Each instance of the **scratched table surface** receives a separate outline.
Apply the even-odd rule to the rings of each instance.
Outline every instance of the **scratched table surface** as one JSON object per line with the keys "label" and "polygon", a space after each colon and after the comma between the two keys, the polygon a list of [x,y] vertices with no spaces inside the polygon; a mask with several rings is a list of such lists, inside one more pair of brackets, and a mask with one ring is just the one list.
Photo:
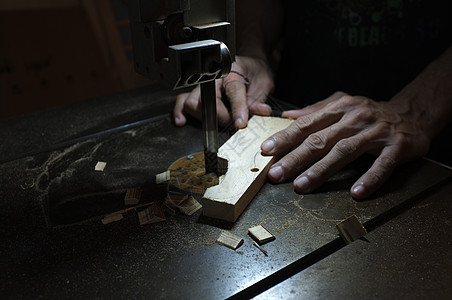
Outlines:
{"label": "scratched table surface", "polygon": [[[163,202],[168,189],[166,184],[155,184],[155,175],[166,170],[173,161],[188,154],[202,151],[202,137],[199,123],[193,122],[182,128],[174,128],[169,114],[175,97],[153,88],[144,88],[112,96],[0,121],[1,154],[0,173],[0,230],[2,242],[0,248],[0,298],[174,298],[219,299],[230,297],[286,298],[362,298],[368,296],[379,298],[446,298],[450,296],[452,279],[451,182],[452,170],[428,160],[421,160],[399,167],[378,193],[366,201],[355,201],[348,193],[349,187],[372,162],[367,158],[363,158],[334,176],[315,193],[303,195],[294,192],[291,183],[264,186],[234,225],[204,218],[201,210],[190,216],[166,214],[166,221],[147,225],[139,225],[137,214],[139,207],[125,212],[123,220],[104,225],[101,220],[104,215],[126,208],[123,201],[126,188],[140,187],[143,191],[140,204]],[[354,213],[370,233],[364,238],[346,246],[334,226],[339,222]],[[263,225],[277,237],[263,246],[268,256],[255,247],[246,231],[254,225]],[[235,251],[215,243],[222,230],[227,230],[244,238],[244,244]],[[108,162],[103,172],[93,171],[98,160]],[[222,129],[220,135],[222,142],[231,134],[231,130]]]}

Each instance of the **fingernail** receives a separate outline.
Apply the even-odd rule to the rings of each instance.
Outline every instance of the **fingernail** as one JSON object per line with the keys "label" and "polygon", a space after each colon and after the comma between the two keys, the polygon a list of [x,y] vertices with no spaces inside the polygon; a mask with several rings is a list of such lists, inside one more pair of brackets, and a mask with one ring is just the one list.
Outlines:
{"label": "fingernail", "polygon": [[310,182],[309,183],[309,178],[306,176],[302,176],[297,179],[296,179],[294,183],[296,188],[298,191],[302,191],[304,192],[309,190]]}
{"label": "fingernail", "polygon": [[245,127],[245,123],[243,119],[241,118],[237,118],[235,121],[235,127],[239,129],[243,128]]}
{"label": "fingernail", "polygon": [[283,170],[281,166],[277,166],[272,168],[269,170],[269,175],[273,180],[277,181],[281,181],[283,178]]}
{"label": "fingernail", "polygon": [[363,185],[359,184],[360,185],[355,186],[352,191],[353,191],[354,194],[359,197],[364,195],[365,193],[365,189]]}
{"label": "fingernail", "polygon": [[262,150],[266,152],[270,152],[274,149],[275,145],[274,141],[271,139],[269,139],[264,142],[263,143],[261,147]]}

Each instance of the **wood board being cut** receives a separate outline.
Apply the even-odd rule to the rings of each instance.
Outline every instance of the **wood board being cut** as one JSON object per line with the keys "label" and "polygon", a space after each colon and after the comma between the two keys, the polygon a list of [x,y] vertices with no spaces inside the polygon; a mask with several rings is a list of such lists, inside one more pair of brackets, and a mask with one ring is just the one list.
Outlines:
{"label": "wood board being cut", "polygon": [[206,190],[203,197],[203,214],[206,216],[231,222],[235,222],[266,181],[268,170],[274,161],[274,156],[262,156],[260,146],[271,135],[289,126],[293,120],[276,117],[253,116],[250,120],[247,127],[239,130],[225,143],[220,148],[218,152],[218,156],[228,161],[228,170],[219,184],[211,187]]}

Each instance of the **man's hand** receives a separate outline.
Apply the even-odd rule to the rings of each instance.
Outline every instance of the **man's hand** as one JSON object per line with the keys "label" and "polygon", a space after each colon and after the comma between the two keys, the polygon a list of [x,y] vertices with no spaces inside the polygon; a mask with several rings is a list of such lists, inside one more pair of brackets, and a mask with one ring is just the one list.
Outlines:
{"label": "man's hand", "polygon": [[376,102],[364,97],[354,97],[341,92],[337,92],[325,100],[300,110],[286,111],[282,116],[296,119],[293,124],[286,129],[275,134],[265,141],[261,146],[264,154],[273,155],[288,153],[271,167],[268,175],[270,180],[277,183],[286,181],[295,177],[294,185],[296,192],[305,193],[313,191],[335,173],[349,163],[365,153],[370,153],[377,157],[370,169],[355,182],[351,188],[351,196],[360,199],[367,197],[379,188],[390,175],[397,164],[421,157],[427,153],[431,141],[424,129],[424,122],[421,115],[412,113],[401,101]]}
{"label": "man's hand", "polygon": [[[236,128],[244,128],[247,124],[249,114],[267,115],[271,115],[271,108],[265,102],[269,93],[271,92],[274,86],[273,77],[269,68],[263,60],[246,57],[236,56],[236,62],[232,64],[232,69],[238,73],[231,72],[227,77],[216,81],[216,96],[218,121],[221,126],[225,126],[233,122]],[[200,120],[201,119],[200,88],[198,85],[192,92],[188,93],[179,94],[176,99],[176,103],[173,111],[174,121],[177,127],[185,125],[187,115],[193,116]],[[228,110],[221,97],[222,97],[223,91],[230,103],[231,111]],[[249,84],[245,81],[249,79]]]}

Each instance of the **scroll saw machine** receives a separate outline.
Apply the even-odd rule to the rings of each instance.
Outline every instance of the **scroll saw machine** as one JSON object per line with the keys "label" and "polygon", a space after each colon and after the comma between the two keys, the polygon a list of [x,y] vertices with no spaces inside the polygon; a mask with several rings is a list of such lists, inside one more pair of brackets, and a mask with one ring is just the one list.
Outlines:
{"label": "scroll saw machine", "polygon": [[216,97],[215,80],[227,76],[230,71],[235,55],[234,4],[234,0],[186,0],[182,1],[158,0],[131,0],[129,6],[135,71],[153,80],[163,81],[171,90],[180,89],[200,85],[201,91],[202,121],[205,168],[206,174],[211,173],[219,174],[218,159],[217,155],[219,146],[216,106]]}

